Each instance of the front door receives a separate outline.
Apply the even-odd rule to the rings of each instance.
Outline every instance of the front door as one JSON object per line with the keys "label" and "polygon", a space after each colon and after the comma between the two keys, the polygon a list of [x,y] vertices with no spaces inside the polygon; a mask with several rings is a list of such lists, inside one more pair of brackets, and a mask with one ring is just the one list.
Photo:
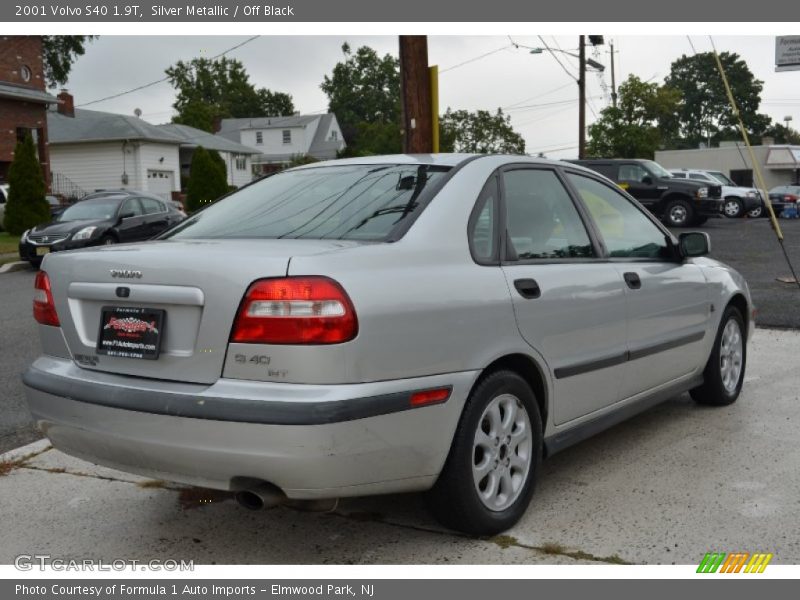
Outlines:
{"label": "front door", "polygon": [[627,309],[627,342],[628,354],[621,392],[623,399],[652,389],[690,374],[703,364],[704,341],[710,310],[708,287],[701,269],[690,261],[677,260],[666,232],[614,187],[584,174],[570,173],[566,176],[585,204],[603,241],[608,258],[625,282]]}
{"label": "front door", "polygon": [[652,210],[654,206],[659,200],[664,190],[659,188],[658,181],[651,173],[638,163],[624,163],[619,165],[619,169],[617,179],[619,186],[624,189],[646,207]]}
{"label": "front door", "polygon": [[614,265],[599,259],[597,246],[592,242],[580,213],[555,169],[525,167],[506,168],[501,175],[505,220],[505,234],[503,269],[512,297],[518,326],[524,339],[545,358],[553,381],[555,402],[552,408],[555,423],[559,425],[611,405],[620,398],[620,373],[626,357],[626,305],[623,279]]}
{"label": "front door", "polygon": [[120,242],[128,242],[139,241],[147,238],[147,226],[145,219],[143,208],[138,198],[127,198],[121,206],[119,214],[121,218],[120,224],[117,227]]}

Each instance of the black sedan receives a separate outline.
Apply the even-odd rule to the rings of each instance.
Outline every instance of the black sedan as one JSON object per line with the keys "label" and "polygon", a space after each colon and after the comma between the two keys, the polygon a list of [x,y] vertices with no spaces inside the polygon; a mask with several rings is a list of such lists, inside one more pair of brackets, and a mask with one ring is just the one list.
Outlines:
{"label": "black sedan", "polygon": [[150,239],[182,221],[186,217],[161,198],[149,195],[112,194],[80,201],[60,213],[51,223],[39,225],[22,234],[19,245],[20,257],[36,266],[40,264],[44,255],[53,252],[98,245],[140,241]]}

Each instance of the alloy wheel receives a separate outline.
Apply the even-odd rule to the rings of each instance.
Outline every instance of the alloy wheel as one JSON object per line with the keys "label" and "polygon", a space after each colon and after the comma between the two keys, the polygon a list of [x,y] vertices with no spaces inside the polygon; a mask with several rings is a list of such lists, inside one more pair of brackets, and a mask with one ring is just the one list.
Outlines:
{"label": "alloy wheel", "polygon": [[743,340],[738,322],[734,319],[730,319],[725,326],[720,344],[720,372],[723,385],[725,389],[729,394],[734,392],[738,385],[742,369],[743,357]]}

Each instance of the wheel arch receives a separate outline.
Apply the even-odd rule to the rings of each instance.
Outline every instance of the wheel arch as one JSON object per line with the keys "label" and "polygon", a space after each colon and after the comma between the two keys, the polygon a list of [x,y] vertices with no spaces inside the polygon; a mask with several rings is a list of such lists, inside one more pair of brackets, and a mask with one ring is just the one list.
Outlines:
{"label": "wheel arch", "polygon": [[728,306],[733,306],[739,310],[744,322],[745,331],[743,332],[746,336],[749,329],[751,315],[749,314],[748,307],[748,303],[744,295],[739,292],[737,292],[730,298],[725,307],[727,309]]}

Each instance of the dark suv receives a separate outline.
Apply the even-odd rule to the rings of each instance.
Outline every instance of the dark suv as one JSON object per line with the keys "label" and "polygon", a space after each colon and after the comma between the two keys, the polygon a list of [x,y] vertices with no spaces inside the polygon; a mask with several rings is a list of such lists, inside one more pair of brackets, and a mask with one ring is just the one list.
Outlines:
{"label": "dark suv", "polygon": [[633,159],[586,159],[568,161],[591,169],[600,173],[613,181],[671,227],[697,226],[703,223],[711,216],[719,216],[723,203],[720,185],[712,185],[702,182],[677,179],[657,163],[649,160]]}

